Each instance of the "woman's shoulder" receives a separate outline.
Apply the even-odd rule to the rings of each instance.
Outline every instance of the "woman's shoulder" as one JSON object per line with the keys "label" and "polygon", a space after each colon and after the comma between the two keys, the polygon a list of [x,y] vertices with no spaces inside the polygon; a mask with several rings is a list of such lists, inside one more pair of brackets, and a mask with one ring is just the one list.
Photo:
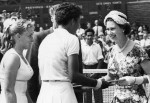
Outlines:
{"label": "woman's shoulder", "polygon": [[[10,60],[16,60],[17,61],[21,59],[20,58],[18,54],[17,54],[15,50],[11,49],[10,49],[5,53],[3,58],[7,61],[7,60],[11,61]],[[14,61],[14,62],[15,62],[15,61]]]}
{"label": "woman's shoulder", "polygon": [[[12,52],[13,51],[7,51],[4,55],[2,61],[1,60],[2,65],[6,68],[15,68],[18,69],[20,65],[20,58],[17,54]],[[13,69],[13,70],[14,70],[15,69]]]}
{"label": "woman's shoulder", "polygon": [[5,54],[4,55],[14,54],[18,54],[17,53],[12,47],[11,49],[7,50]]}

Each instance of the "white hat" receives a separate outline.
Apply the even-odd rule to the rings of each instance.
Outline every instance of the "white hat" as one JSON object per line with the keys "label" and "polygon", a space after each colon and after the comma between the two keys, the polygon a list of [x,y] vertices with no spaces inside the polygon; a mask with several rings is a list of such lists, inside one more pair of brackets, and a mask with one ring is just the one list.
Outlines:
{"label": "white hat", "polygon": [[117,24],[124,24],[129,23],[127,20],[127,16],[121,12],[114,10],[110,11],[105,17],[104,22],[105,27],[106,25],[106,20],[109,18],[113,19]]}

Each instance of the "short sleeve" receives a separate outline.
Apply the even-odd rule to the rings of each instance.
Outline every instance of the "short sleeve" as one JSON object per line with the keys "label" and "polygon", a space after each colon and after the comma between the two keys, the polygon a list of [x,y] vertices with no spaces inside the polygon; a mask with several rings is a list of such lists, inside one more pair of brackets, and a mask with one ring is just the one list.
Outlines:
{"label": "short sleeve", "polygon": [[73,54],[79,54],[79,41],[77,37],[73,35],[68,39],[67,45],[66,43],[67,49],[67,56],[69,56]]}

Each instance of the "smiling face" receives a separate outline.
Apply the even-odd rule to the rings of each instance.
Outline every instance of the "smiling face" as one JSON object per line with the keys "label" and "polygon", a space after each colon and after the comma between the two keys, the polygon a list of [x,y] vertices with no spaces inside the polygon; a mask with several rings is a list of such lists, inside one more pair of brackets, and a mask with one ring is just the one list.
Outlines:
{"label": "smiling face", "polygon": [[124,30],[123,29],[119,27],[120,26],[116,24],[113,20],[110,20],[106,22],[106,32],[108,36],[109,34],[110,39],[113,41],[118,42],[116,41],[121,40],[122,37],[125,36],[123,32]]}
{"label": "smiling face", "polygon": [[94,35],[92,32],[87,32],[86,37],[85,35],[86,41],[87,42],[92,42],[93,41]]}

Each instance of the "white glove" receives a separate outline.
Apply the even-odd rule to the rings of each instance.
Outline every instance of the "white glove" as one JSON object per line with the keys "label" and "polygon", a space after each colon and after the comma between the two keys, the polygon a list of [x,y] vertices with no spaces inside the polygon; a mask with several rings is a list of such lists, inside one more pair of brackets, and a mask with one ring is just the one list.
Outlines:
{"label": "white glove", "polygon": [[119,85],[124,86],[133,84],[135,81],[135,77],[129,76],[124,76],[126,77],[119,78],[118,83]]}
{"label": "white glove", "polygon": [[123,86],[137,84],[142,84],[144,80],[143,76],[138,77],[126,76],[121,78],[120,78],[118,82],[119,85]]}

